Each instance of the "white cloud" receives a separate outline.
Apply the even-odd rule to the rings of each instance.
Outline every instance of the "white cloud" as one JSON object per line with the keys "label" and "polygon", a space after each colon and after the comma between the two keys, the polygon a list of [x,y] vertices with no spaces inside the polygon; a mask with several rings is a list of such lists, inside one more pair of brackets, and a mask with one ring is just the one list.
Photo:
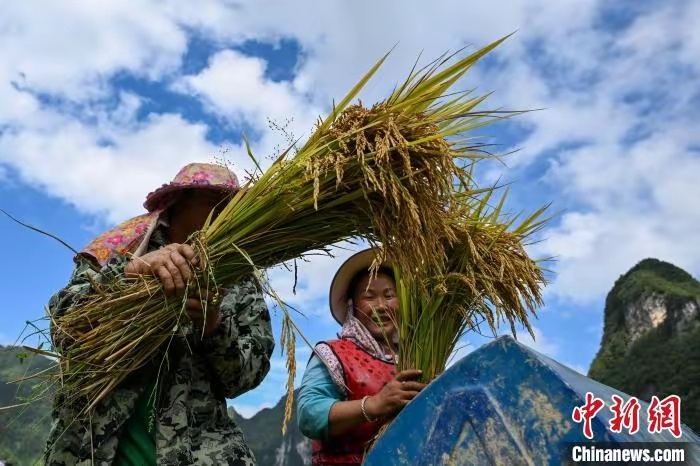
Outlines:
{"label": "white cloud", "polygon": [[[699,188],[693,176],[700,168],[697,154],[692,151],[700,142],[696,132],[692,131],[697,115],[695,76],[700,72],[697,62],[689,58],[700,53],[695,28],[684,28],[683,24],[698,20],[700,9],[689,1],[666,4],[641,16],[625,31],[575,30],[569,38],[554,36],[541,43],[540,66],[534,66],[527,60],[511,60],[505,67],[488,73],[500,95],[500,101],[519,108],[547,108],[523,117],[533,132],[518,146],[524,148],[525,156],[512,158],[512,166],[519,167],[568,142],[586,142],[584,146],[547,155],[550,168],[538,181],[546,183],[557,196],[554,208],[567,210],[558,226],[544,233],[544,241],[532,250],[539,255],[556,257],[556,280],[545,292],[583,304],[591,304],[609,291],[615,279],[644,257],[654,257],[670,261],[697,274],[700,270],[700,254],[695,246],[699,238],[697,233]],[[552,73],[559,65],[565,69]],[[507,176],[519,176],[517,170]]]}
{"label": "white cloud", "polygon": [[[694,273],[700,272],[698,188],[699,158],[690,148],[700,146],[697,134],[697,92],[700,4],[691,1],[659,2],[622,30],[609,31],[599,26],[603,1],[499,1],[479,4],[448,1],[427,13],[423,1],[391,2],[316,3],[146,1],[100,4],[71,0],[56,8],[35,2],[7,3],[0,18],[0,103],[0,167],[11,167],[25,181],[113,223],[140,211],[145,194],[170,179],[184,162],[210,160],[219,152],[207,138],[207,126],[187,121],[181,114],[154,115],[144,121],[136,121],[142,98],[127,94],[119,95],[116,108],[100,99],[115,93],[110,80],[118,73],[137,75],[196,97],[233,132],[241,121],[262,133],[253,150],[264,158],[282,136],[266,130],[266,118],[295,118],[292,133],[306,135],[316,115],[342,96],[381,55],[398,44],[382,71],[361,96],[369,102],[381,97],[406,75],[421,49],[424,63],[449,49],[454,50],[469,42],[478,47],[515,30],[519,31],[494,53],[495,67],[477,66],[462,84],[478,87],[477,92],[497,91],[485,105],[521,109],[545,108],[517,118],[530,133],[518,145],[524,151],[509,160],[512,169],[499,172],[534,194],[544,185],[556,196],[554,208],[568,211],[533,252],[557,256],[556,280],[546,292],[585,304],[601,297],[619,275],[647,255],[668,260]],[[304,50],[293,82],[273,82],[264,78],[266,62],[231,51],[216,53],[202,71],[182,77],[180,67],[187,44],[187,30],[225,46],[251,39],[266,41],[294,38]],[[309,316],[331,322],[324,302],[332,276],[345,254],[336,259],[316,258],[301,266],[297,296],[291,294],[293,274],[272,270],[274,288]],[[252,166],[240,145],[231,145],[234,168],[240,175]],[[531,344],[546,354],[557,353],[558,345],[540,334]],[[49,107],[23,88],[64,99],[61,108]],[[549,170],[519,171],[535,164],[549,166]],[[584,146],[556,150],[573,142],[585,142]],[[631,133],[647,136],[630,144]]]}
{"label": "white cloud", "polygon": [[[331,250],[332,257],[325,255],[314,255],[302,260],[297,261],[297,280],[296,293],[293,293],[295,277],[292,263],[286,264],[290,269],[280,266],[269,270],[269,277],[276,292],[288,303],[300,311],[306,316],[314,319],[324,316],[328,317],[327,323],[332,321],[327,304],[330,285],[335,273],[342,263],[354,253],[366,247],[362,244],[351,244],[347,242],[342,242],[334,246]],[[319,302],[323,303],[321,309],[313,307]]]}
{"label": "white cloud", "polygon": [[[176,115],[158,115],[137,126],[127,128],[110,126],[95,128],[54,114],[36,122],[23,130],[0,137],[0,162],[14,165],[24,182],[42,187],[48,192],[68,200],[83,211],[95,214],[106,213],[110,221],[115,222],[143,212],[142,204],[147,193],[170,181],[181,166],[194,160],[211,161],[216,149],[205,137],[206,127],[188,123]],[[106,146],[99,144],[102,137],[109,137],[114,144]]]}
{"label": "white cloud", "polygon": [[233,123],[244,121],[252,125],[258,131],[266,130],[268,118],[278,121],[282,121],[296,114],[304,123],[310,123],[304,129],[307,133],[311,128],[311,124],[321,111],[310,113],[309,104],[302,96],[297,93],[290,82],[280,82],[270,81],[265,78],[266,62],[260,58],[250,57],[232,50],[226,50],[211,57],[208,67],[196,75],[182,77],[173,87],[178,91],[200,97],[213,112],[225,116]]}
{"label": "white cloud", "polygon": [[535,338],[533,339],[530,335],[525,332],[518,334],[517,341],[525,345],[538,352],[550,357],[555,358],[559,352],[561,346],[556,342],[542,334],[541,330],[535,326],[532,327]]}
{"label": "white cloud", "polygon": [[[534,31],[547,33],[557,37],[570,33],[571,22],[561,21],[575,13],[582,24],[594,14],[596,2],[563,2],[555,8],[544,2],[512,2],[503,0],[480,5],[466,4],[455,1],[443,2],[426,16],[424,4],[417,1],[401,2],[401,9],[390,2],[377,4],[364,0],[341,6],[304,1],[286,5],[272,5],[268,2],[258,2],[239,9],[235,18],[224,18],[214,26],[221,36],[240,37],[245,30],[254,30],[263,35],[269,35],[270,30],[276,31],[279,36],[291,36],[300,41],[307,54],[295,83],[300,89],[318,95],[325,100],[339,97],[380,57],[394,46],[398,45],[386,67],[382,84],[368,89],[368,93],[374,97],[381,95],[399,79],[404,77],[420,52],[424,50],[424,60],[431,60],[448,49],[455,50],[470,42],[479,44],[496,39],[519,29],[526,38]],[[465,27],[465,18],[469,18],[469,27]],[[231,26],[230,20],[240,27]]]}
{"label": "white cloud", "polygon": [[95,3],[77,0],[68,0],[59,4],[47,5],[31,1],[4,5],[0,28],[3,40],[2,68],[6,74],[2,89],[11,81],[38,91],[61,95],[80,100],[92,97],[108,89],[107,77],[115,73],[126,69],[152,79],[157,78],[179,66],[181,56],[186,46],[186,33],[168,14],[168,10],[155,2],[148,1]]}
{"label": "white cloud", "polygon": [[566,190],[590,206],[583,211],[567,213],[558,226],[547,233],[547,241],[536,248],[539,252],[556,255],[558,259],[558,275],[556,283],[548,292],[562,295],[582,303],[588,303],[608,291],[616,279],[639,261],[647,257],[653,257],[671,262],[691,272],[700,272],[700,257],[695,246],[700,239],[696,226],[700,220],[700,213],[696,201],[700,196],[700,188],[693,174],[700,173],[700,158],[690,155],[690,146],[699,139],[674,131],[667,133],[659,130],[653,138],[639,142],[629,149],[598,145],[580,149],[552,170],[552,178],[562,183]]}
{"label": "white cloud", "polygon": [[[0,163],[17,169],[22,180],[68,201],[84,212],[102,215],[111,223],[142,212],[141,205],[147,193],[170,180],[183,164],[193,161],[211,161],[217,150],[206,138],[207,127],[187,122],[180,114],[154,116],[138,123],[135,113],[141,102],[136,96],[120,95],[118,107],[107,105],[103,99],[115,94],[110,80],[119,72],[154,80],[163,79],[179,68],[187,43],[187,34],[178,16],[181,12],[171,1],[169,5],[146,1],[126,4],[111,2],[97,6],[93,3],[72,0],[55,7],[29,2],[4,6],[0,21],[0,40],[4,44],[0,65],[0,157]],[[34,96],[37,92],[62,101],[60,110],[42,103]],[[187,13],[194,21],[211,12],[209,8],[201,6]],[[242,170],[253,166],[245,156],[237,161]]]}
{"label": "white cloud", "polygon": [[[421,49],[425,61],[470,41],[479,46],[515,30],[519,32],[498,50],[499,66],[489,71],[478,67],[468,80],[485,91],[496,89],[495,101],[511,108],[547,108],[520,118],[533,132],[521,145],[525,155],[512,158],[515,167],[535,160],[539,154],[572,140],[590,142],[590,146],[558,155],[547,179],[565,194],[564,205],[589,204],[584,208],[575,207],[560,228],[553,230],[543,250],[560,254],[559,279],[551,291],[581,301],[598,296],[612,277],[644,254],[664,254],[664,234],[676,246],[670,257],[686,256],[685,265],[697,269],[700,258],[687,247],[695,240],[685,228],[672,231],[649,227],[643,230],[647,240],[630,243],[624,240],[640,232],[636,202],[649,179],[619,176],[628,162],[651,173],[665,160],[664,180],[686,179],[693,168],[686,147],[697,140],[692,132],[673,134],[667,129],[688,127],[687,113],[694,80],[669,81],[674,66],[684,65],[693,71],[700,40],[692,25],[699,13],[697,5],[681,1],[644,14],[625,31],[612,33],[597,28],[600,2],[560,2],[554,7],[543,2],[500,2],[477,6],[450,2],[426,15],[420,2],[404,2],[399,10],[390,4],[375,5],[367,16],[363,1],[344,6],[311,4],[273,5],[267,2],[239,5],[212,2],[201,6],[171,0],[164,9],[145,1],[133,6],[111,5],[104,9],[76,1],[56,10],[36,9],[30,3],[8,7],[3,30],[13,33],[6,50],[1,87],[7,113],[1,117],[20,128],[3,138],[2,161],[20,168],[25,179],[89,212],[108,211],[111,221],[138,210],[144,193],[168,179],[183,161],[213,155],[202,128],[168,116],[135,126],[132,110],[139,102],[122,99],[121,116],[111,111],[107,116],[116,126],[110,131],[103,123],[96,128],[42,108],[34,98],[17,90],[16,85],[82,100],[109,91],[109,78],[120,70],[154,79],[172,75],[179,65],[186,46],[184,26],[228,42],[296,38],[305,52],[294,82],[272,82],[264,79],[265,62],[228,50],[212,56],[208,67],[195,75],[176,78],[176,89],[199,96],[208,108],[233,123],[245,121],[264,134],[255,148],[258,155],[272,152],[274,136],[265,130],[266,118],[296,118],[295,134],[306,134],[319,109],[327,107],[331,98],[339,98],[378,57],[398,42],[396,50],[364,96],[378,99],[405,74]],[[619,140],[639,124],[646,124],[669,157],[647,150],[643,157],[631,158]],[[660,204],[650,209],[663,226],[680,211],[688,211],[688,198],[680,199],[678,184],[666,182],[657,192]],[[664,89],[664,100],[656,112],[639,115],[639,105],[621,100],[628,92]],[[148,176],[133,169],[134,181],[127,186],[112,175],[116,167],[132,166],[135,159],[147,167]],[[99,189],[75,187],[75,173],[89,172]],[[243,169],[248,162],[239,147],[234,147],[234,161]],[[100,147],[98,137],[113,132],[114,147]],[[604,242],[602,237],[617,224],[620,235]],[[592,266],[605,258],[605,273],[593,273]],[[609,248],[617,249],[627,242],[627,253],[609,256]],[[538,43],[535,57],[526,51],[526,44]],[[630,199],[627,203],[604,206],[611,199]],[[73,170],[57,170],[47,159]],[[386,27],[392,24],[412,24],[411,28]],[[464,28],[464,17],[470,18],[470,28]],[[190,151],[173,150],[182,145]]]}

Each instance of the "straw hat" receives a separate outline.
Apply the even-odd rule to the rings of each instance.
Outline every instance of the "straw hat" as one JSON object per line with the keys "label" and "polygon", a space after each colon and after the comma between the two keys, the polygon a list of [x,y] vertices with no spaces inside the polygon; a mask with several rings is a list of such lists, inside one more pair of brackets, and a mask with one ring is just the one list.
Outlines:
{"label": "straw hat", "polygon": [[171,182],[148,194],[144,206],[149,212],[158,209],[166,198],[173,193],[179,191],[186,189],[200,189],[217,190],[222,192],[231,191],[236,191],[240,189],[239,182],[235,174],[225,167],[220,165],[204,163],[191,163],[182,168]]}
{"label": "straw hat", "polygon": [[[352,280],[359,272],[368,271],[376,257],[376,248],[371,248],[359,252],[347,259],[338,269],[331,283],[329,295],[329,303],[332,315],[343,326],[348,310],[348,289]],[[384,263],[383,266],[390,266],[390,264]]]}

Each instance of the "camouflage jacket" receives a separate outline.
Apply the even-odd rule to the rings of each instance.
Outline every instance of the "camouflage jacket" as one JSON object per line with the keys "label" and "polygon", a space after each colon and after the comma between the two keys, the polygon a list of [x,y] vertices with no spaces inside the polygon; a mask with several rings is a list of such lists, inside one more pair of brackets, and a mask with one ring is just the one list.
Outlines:
{"label": "camouflage jacket", "polygon": [[[149,372],[151,377],[159,370],[160,390],[155,427],[157,459],[159,465],[255,465],[255,460],[240,429],[228,416],[225,398],[234,398],[258,386],[268,373],[274,344],[270,316],[258,282],[251,278],[223,289],[220,307],[223,322],[214,335],[203,340],[194,336],[196,330],[190,329],[177,336],[168,349],[166,364],[153,363],[130,377],[97,407],[91,422],[75,422],[75,410],[55,399],[53,413],[54,420],[45,455],[46,464],[54,466],[95,465],[111,465],[114,460],[122,428],[133,413],[138,398],[144,390],[142,375]],[[97,283],[106,283],[123,273],[127,260],[117,256],[96,273],[87,263],[80,259],[68,285],[49,300],[49,312],[54,316],[71,311],[81,298],[94,291],[90,279]],[[149,244],[149,251],[166,245],[163,234],[154,234]],[[60,348],[60,342],[54,333],[54,343]]]}

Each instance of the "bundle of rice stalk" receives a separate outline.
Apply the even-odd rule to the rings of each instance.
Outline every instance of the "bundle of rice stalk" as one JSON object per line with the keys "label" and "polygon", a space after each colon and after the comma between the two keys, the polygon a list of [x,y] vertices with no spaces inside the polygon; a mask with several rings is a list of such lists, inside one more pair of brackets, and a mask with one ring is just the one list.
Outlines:
{"label": "bundle of rice stalk", "polygon": [[[413,72],[386,100],[368,108],[349,104],[387,58],[383,57],[316,128],[311,137],[292,157],[290,149],[234,196],[215,220],[209,219],[203,230],[187,241],[197,249],[202,265],[187,290],[188,295],[205,293],[251,274],[355,237],[382,244],[391,260],[408,270],[410,264],[424,263],[436,268],[446,256],[437,238],[454,238],[448,206],[454,195],[454,180],[469,181],[462,163],[489,157],[464,135],[471,130],[513,114],[474,110],[486,97],[471,97],[468,91],[446,97],[449,88],[481,58],[501,43],[505,38],[447,66],[453,56],[444,56],[427,67]],[[146,364],[187,322],[184,300],[167,299],[157,279],[148,277],[136,280],[122,279],[98,288],[97,295],[80,303],[76,311],[53,319],[54,336],[65,343],[66,351],[60,355],[61,391],[68,401],[82,400],[87,414],[132,372]],[[285,332],[282,345],[293,362],[293,327],[285,310]],[[290,382],[295,378],[290,364]]]}
{"label": "bundle of rice stalk", "polygon": [[[531,315],[536,318],[535,309],[542,304],[541,289],[545,282],[542,262],[531,259],[525,250],[528,238],[544,226],[548,219],[541,219],[546,207],[540,209],[518,224],[514,224],[517,217],[506,221],[500,216],[505,194],[495,209],[486,214],[488,202],[495,190],[491,189],[479,200],[467,194],[455,204],[455,222],[452,226],[456,241],[444,241],[449,256],[438,269],[424,269],[426,286],[405,274],[400,266],[394,267],[399,303],[397,323],[399,338],[398,371],[415,368],[423,371],[421,381],[428,383],[445,370],[449,359],[462,337],[469,331],[478,331],[480,324],[485,322],[495,336],[502,322],[507,321],[515,336],[517,323],[521,324],[533,335],[529,320]],[[390,424],[391,419],[380,429],[378,438]]]}
{"label": "bundle of rice stalk", "polygon": [[541,208],[516,225],[517,217],[505,220],[500,213],[507,195],[502,196],[497,207],[487,213],[488,203],[495,190],[490,190],[482,197],[460,205],[452,226],[454,241],[443,241],[449,254],[439,269],[424,268],[424,278],[416,278],[405,274],[400,266],[395,267],[400,305],[397,320],[399,335],[399,370],[415,368],[423,370],[423,381],[428,382],[444,371],[459,340],[469,331],[476,331],[484,322],[495,336],[502,323],[508,322],[511,332],[516,335],[516,324],[520,324],[533,336],[530,317],[536,317],[536,310],[542,303],[541,289],[545,284],[543,261],[530,258],[525,249],[531,236],[544,227],[548,219],[541,218],[548,207]]}

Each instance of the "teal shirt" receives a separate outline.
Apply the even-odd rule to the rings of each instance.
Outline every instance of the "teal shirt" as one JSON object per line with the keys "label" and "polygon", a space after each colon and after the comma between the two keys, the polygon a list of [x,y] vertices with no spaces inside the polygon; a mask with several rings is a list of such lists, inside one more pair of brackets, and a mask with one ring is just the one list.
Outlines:
{"label": "teal shirt", "polygon": [[120,438],[114,465],[119,466],[140,466],[157,465],[157,460],[155,438],[155,427],[156,417],[155,402],[156,398],[155,393],[156,383],[150,382],[137,401],[133,415],[125,425],[123,432]]}
{"label": "teal shirt", "polygon": [[297,399],[297,415],[299,427],[302,434],[311,439],[322,440],[327,439],[328,429],[328,423],[330,410],[334,403],[344,400],[344,397],[332,379],[328,370],[318,357],[314,355],[309,362],[303,376]]}

